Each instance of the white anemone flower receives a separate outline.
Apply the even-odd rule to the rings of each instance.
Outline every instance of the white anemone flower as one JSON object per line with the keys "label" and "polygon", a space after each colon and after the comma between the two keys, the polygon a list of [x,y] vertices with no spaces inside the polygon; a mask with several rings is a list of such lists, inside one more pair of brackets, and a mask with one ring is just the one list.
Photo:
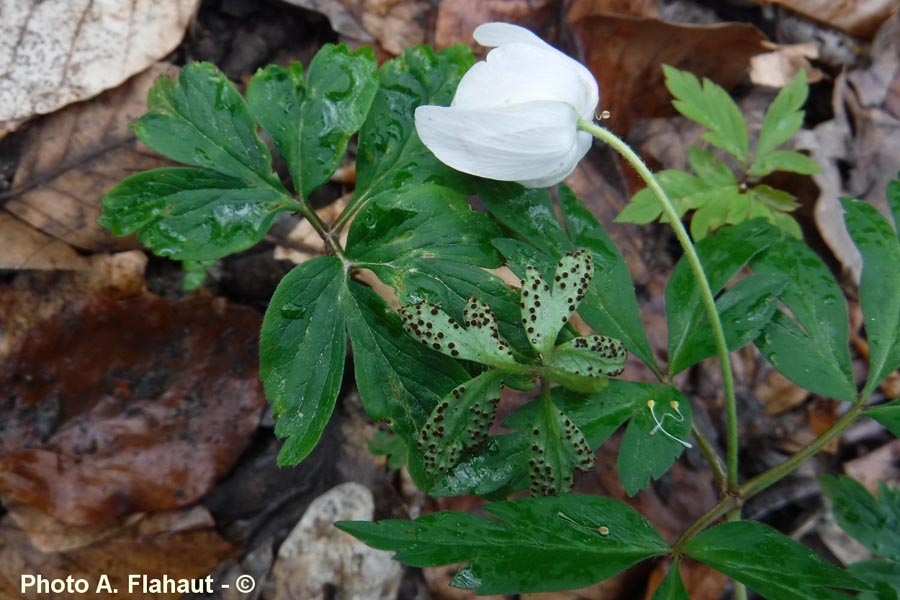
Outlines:
{"label": "white anemone flower", "polygon": [[474,65],[462,78],[450,107],[420,106],[415,111],[415,124],[420,139],[442,162],[459,171],[495,180],[515,181],[532,188],[552,186],[567,177],[591,147],[592,135],[577,129],[578,119],[592,120],[599,96],[597,83],[586,67],[544,42],[529,30],[511,24],[495,22],[480,25],[474,32],[474,39],[483,46],[493,47],[485,60]]}

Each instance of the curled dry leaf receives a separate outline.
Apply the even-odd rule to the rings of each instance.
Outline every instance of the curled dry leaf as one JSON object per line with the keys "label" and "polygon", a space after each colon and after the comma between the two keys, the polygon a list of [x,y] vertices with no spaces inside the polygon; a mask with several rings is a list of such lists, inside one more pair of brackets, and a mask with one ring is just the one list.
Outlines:
{"label": "curled dry leaf", "polygon": [[19,219],[5,212],[0,212],[0,237],[3,241],[0,251],[0,269],[20,270],[25,269],[58,270],[79,270],[88,268],[90,262],[79,254],[68,244],[33,228]]}
{"label": "curled dry leaf", "polygon": [[70,103],[86,99],[118,85],[133,75],[142,71],[173,50],[180,42],[199,4],[199,0],[134,0],[130,2],[94,2],[90,0],[23,0],[0,3],[0,130],[10,127],[7,123],[54,111]]}
{"label": "curled dry leaf", "polygon": [[0,493],[48,513],[64,523],[82,525],[112,519],[129,513],[165,510],[185,506],[203,496],[231,467],[257,427],[264,399],[258,379],[256,340],[261,320],[256,312],[199,296],[177,303],[147,294],[116,300],[100,296],[78,302],[29,331],[0,370],[7,401],[0,410]]}
{"label": "curled dry leaf", "polygon": [[795,44],[775,45],[772,51],[753,56],[751,60],[749,76],[753,84],[776,88],[784,87],[791,81],[798,71],[803,70],[807,72],[807,82],[814,83],[820,81],[824,78],[824,74],[819,70],[811,66],[810,60],[819,58],[819,45],[813,42]]}
{"label": "curled dry leaf", "polygon": [[166,165],[167,161],[138,142],[128,124],[145,112],[147,91],[159,75],[174,75],[178,69],[165,63],[159,63],[117,88],[106,92],[90,102],[70,106],[40,120],[25,133],[22,156],[17,166],[11,189],[5,195],[5,209],[48,234],[84,250],[95,251],[119,250],[138,247],[134,238],[117,238],[96,223],[101,211],[101,201],[107,190],[123,179],[138,172]]}
{"label": "curled dry leaf", "polygon": [[366,486],[351,482],[342,484],[330,490],[312,502],[304,515],[282,544],[273,570],[276,586],[275,600],[324,599],[329,585],[338,586],[343,596],[363,600],[377,600],[396,597],[403,568],[386,553],[372,549],[332,526],[335,520],[372,520],[374,515],[374,498]]}
{"label": "curled dry leaf", "polygon": [[862,37],[871,37],[882,23],[893,13],[897,13],[897,4],[895,0],[753,0],[758,4],[776,4],[794,11],[814,20]]}
{"label": "curled dry leaf", "polygon": [[[76,600],[86,597],[103,597],[112,600],[129,600],[138,596],[129,590],[129,575],[141,574],[151,578],[191,579],[204,577],[220,562],[236,553],[236,549],[219,535],[211,525],[210,519],[196,519],[197,509],[190,509],[183,514],[161,513],[154,514],[112,536],[80,548],[63,552],[42,552],[31,544],[25,532],[16,526],[8,515],[0,521],[0,597],[34,600],[47,597],[33,589],[21,594],[20,581],[23,573],[39,574],[48,579],[64,579],[70,575],[75,579],[87,579],[92,593],[105,574],[114,593],[93,594],[63,593],[52,595],[56,600]],[[184,594],[140,594],[141,598],[160,600],[181,598]]]}
{"label": "curled dry leaf", "polygon": [[376,43],[389,54],[399,55],[404,49],[426,41],[425,25],[431,20],[432,3],[426,0],[283,0],[287,3],[323,14],[328,18],[333,29],[339,34],[361,43]]}
{"label": "curled dry leaf", "polygon": [[748,67],[750,57],[764,51],[764,35],[753,26],[733,23],[710,25],[682,25],[657,20],[589,15],[572,20],[571,25],[585,49],[585,61],[600,85],[601,95],[600,109],[611,111],[611,118],[604,124],[619,134],[626,133],[634,120],[674,113],[669,92],[665,87],[661,64],[668,64],[680,69],[687,69],[699,77],[707,77],[730,89],[742,79]]}

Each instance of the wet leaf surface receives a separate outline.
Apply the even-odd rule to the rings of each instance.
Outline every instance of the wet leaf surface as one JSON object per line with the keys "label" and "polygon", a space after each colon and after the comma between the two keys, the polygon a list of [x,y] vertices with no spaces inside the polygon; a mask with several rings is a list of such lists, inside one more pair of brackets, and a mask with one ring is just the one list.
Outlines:
{"label": "wet leaf surface", "polygon": [[132,512],[171,509],[189,504],[207,492],[232,465],[256,428],[263,400],[256,368],[256,338],[261,318],[253,311],[198,296],[179,303],[145,295],[119,300],[100,297],[78,302],[29,332],[0,371],[0,380],[5,381],[0,452],[0,489],[10,497],[49,513],[69,524],[92,524]]}

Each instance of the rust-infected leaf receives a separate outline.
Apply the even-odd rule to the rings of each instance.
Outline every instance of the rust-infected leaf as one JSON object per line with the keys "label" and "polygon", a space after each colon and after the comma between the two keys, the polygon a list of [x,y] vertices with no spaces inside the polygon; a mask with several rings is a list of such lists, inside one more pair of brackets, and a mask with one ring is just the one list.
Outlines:
{"label": "rust-infected leaf", "polygon": [[147,91],[158,76],[177,72],[176,68],[160,62],[116,89],[106,92],[90,102],[73,105],[39,120],[24,134],[22,154],[4,208],[22,220],[52,236],[84,250],[105,251],[138,247],[134,238],[117,238],[96,223],[101,211],[101,201],[106,191],[124,178],[141,171],[167,165],[167,161],[140,144],[129,127],[129,123],[145,112]]}
{"label": "rust-infected leaf", "polygon": [[254,311],[198,296],[178,303],[147,294],[119,300],[98,297],[77,302],[28,332],[11,357],[0,368],[4,400],[0,413],[0,492],[43,511],[68,524],[96,523],[134,512],[166,510],[188,505],[204,495],[231,467],[255,431],[264,401],[258,378],[256,341],[261,319]]}
{"label": "rust-infected leaf", "polygon": [[85,99],[116,86],[168,54],[178,45],[199,4],[199,0],[133,0],[129,2],[93,2],[89,0],[22,0],[0,4],[0,131],[13,128],[15,123],[36,115],[50,113],[70,103]]}
{"label": "rust-infected leaf", "polygon": [[621,134],[627,132],[633,120],[673,113],[670,95],[664,84],[661,64],[668,64],[682,70],[687,70],[700,77],[707,77],[726,88],[731,88],[742,79],[748,67],[750,57],[765,50],[763,33],[751,25],[731,23],[712,25],[682,25],[656,20],[591,15],[578,18],[570,23],[585,48],[585,61],[599,83],[601,94],[600,109],[608,110],[612,117],[603,124]]}

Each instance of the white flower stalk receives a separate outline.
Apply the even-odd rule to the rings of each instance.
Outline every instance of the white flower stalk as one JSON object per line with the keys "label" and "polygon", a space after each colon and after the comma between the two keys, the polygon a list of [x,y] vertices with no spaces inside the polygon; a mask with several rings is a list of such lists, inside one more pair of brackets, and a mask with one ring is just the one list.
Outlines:
{"label": "white flower stalk", "polygon": [[420,139],[441,161],[459,171],[491,179],[518,182],[528,187],[546,187],[560,182],[571,173],[592,145],[592,135],[577,129],[578,119],[592,120],[599,97],[597,82],[584,66],[546,43],[526,29],[506,23],[485,23],[474,31],[474,39],[482,45],[493,48],[485,60],[474,65],[462,78],[450,107],[420,106],[415,111],[415,124]]}

